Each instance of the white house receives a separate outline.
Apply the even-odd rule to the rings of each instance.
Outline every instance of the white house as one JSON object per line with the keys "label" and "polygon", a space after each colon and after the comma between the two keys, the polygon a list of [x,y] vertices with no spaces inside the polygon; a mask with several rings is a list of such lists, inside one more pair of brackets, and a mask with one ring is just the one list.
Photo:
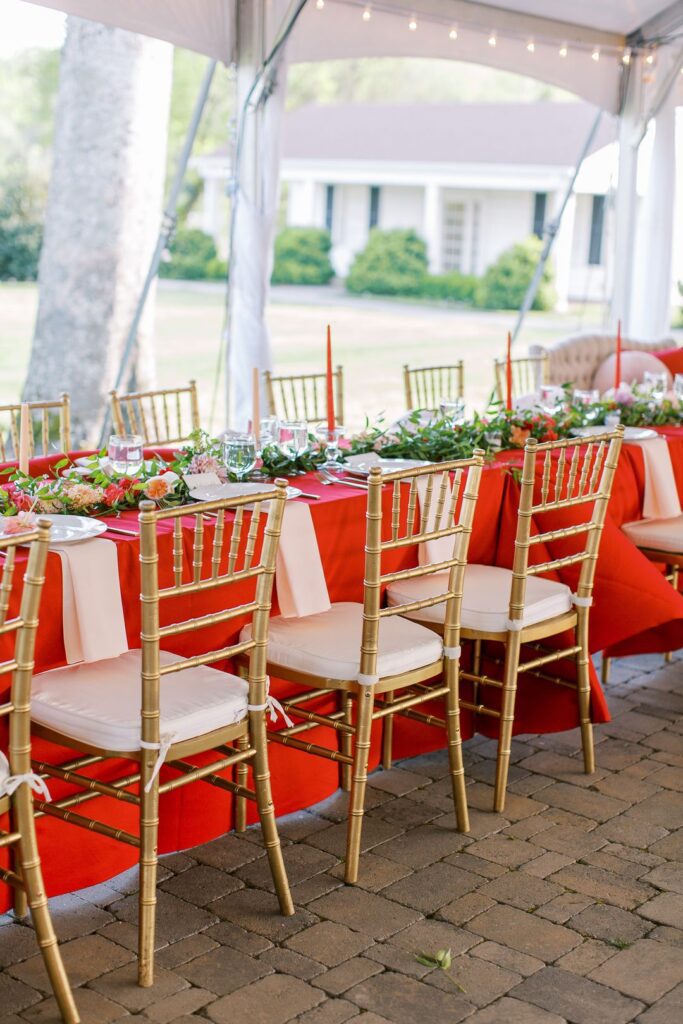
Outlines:
{"label": "white house", "polygon": [[[281,172],[287,225],[328,227],[332,238],[332,260],[337,274],[344,277],[356,253],[364,247],[371,229],[413,228],[426,242],[432,273],[454,270],[480,276],[504,249],[533,233],[540,235],[557,210],[596,115],[596,108],[582,102],[564,103],[392,104],[305,106],[286,115]],[[553,259],[559,308],[571,300],[607,300],[611,289],[612,217],[610,198],[616,183],[615,127],[610,115],[604,114],[580,173],[554,245]],[[223,196],[230,171],[227,150],[196,158],[194,165],[204,180],[203,208],[195,223],[215,237],[220,251],[225,249],[227,202]],[[683,237],[673,244],[679,264]]]}

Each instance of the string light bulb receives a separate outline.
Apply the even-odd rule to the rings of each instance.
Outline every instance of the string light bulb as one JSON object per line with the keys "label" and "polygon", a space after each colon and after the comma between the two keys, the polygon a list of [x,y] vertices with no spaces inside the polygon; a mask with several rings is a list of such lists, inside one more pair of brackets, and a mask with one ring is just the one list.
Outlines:
{"label": "string light bulb", "polygon": [[458,34],[457,30],[454,26],[450,31],[449,34],[449,38],[454,41],[458,39]]}
{"label": "string light bulb", "polygon": [[600,52],[599,48],[596,47],[592,52],[591,54],[591,58],[594,62],[598,62],[600,59]]}
{"label": "string light bulb", "polygon": [[370,21],[371,16],[371,10],[367,7],[363,10],[362,15],[362,20],[366,22]]}
{"label": "string light bulb", "polygon": [[408,24],[408,27],[410,31],[416,31],[418,26],[417,21],[414,16],[412,17]]}
{"label": "string light bulb", "polygon": [[632,52],[630,48],[626,48],[623,53],[621,60],[624,65],[629,65],[631,62],[631,54]]}
{"label": "string light bulb", "polygon": [[562,58],[566,58],[568,54],[568,49],[567,45],[563,43],[560,47],[559,52],[559,56]]}
{"label": "string light bulb", "polygon": [[488,45],[491,47],[496,47],[497,43],[497,39],[495,33],[491,33],[491,34],[488,39]]}
{"label": "string light bulb", "polygon": [[324,8],[325,4],[325,0],[316,0],[316,7],[318,10],[322,10]]}
{"label": "string light bulb", "polygon": [[649,66],[653,65],[654,61],[654,53],[650,52],[651,53],[648,53],[645,59],[646,64],[651,65]]}
{"label": "string light bulb", "polygon": [[527,42],[526,48],[529,53],[533,54],[535,51],[535,43],[532,39]]}

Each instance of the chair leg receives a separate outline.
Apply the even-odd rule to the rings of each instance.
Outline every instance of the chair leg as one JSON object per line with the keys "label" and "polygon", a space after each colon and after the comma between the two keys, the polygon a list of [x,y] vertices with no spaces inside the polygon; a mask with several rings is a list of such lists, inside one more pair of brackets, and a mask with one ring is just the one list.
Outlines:
{"label": "chair leg", "polygon": [[[674,591],[678,592],[678,587],[679,573],[678,566],[674,565],[665,565],[665,574],[670,580]],[[668,651],[664,653],[664,659],[665,663],[671,663],[673,660],[673,651]]]}
{"label": "chair leg", "polygon": [[504,808],[511,751],[520,649],[519,633],[511,631],[507,635],[501,708],[500,729],[498,745],[494,797],[494,810],[501,813]]}
{"label": "chair leg", "polygon": [[448,752],[454,804],[458,831],[465,833],[469,832],[470,827],[467,802],[460,722],[459,689],[459,665],[454,659],[448,658],[445,661],[445,674],[448,691],[446,698],[446,724],[448,740]]}
{"label": "chair leg", "polygon": [[[341,698],[345,724],[352,726],[353,704],[351,695],[347,691],[342,691]],[[350,792],[351,788],[352,768],[350,764],[343,763],[341,767],[341,787],[344,792]],[[351,756],[353,748],[353,738],[351,733],[343,732],[341,735],[341,752],[346,756]]]}
{"label": "chair leg", "polygon": [[[481,661],[482,643],[481,639],[475,639],[473,643],[472,666],[472,675],[479,676],[481,672]],[[475,705],[479,703],[479,681],[473,681],[472,701]]]}
{"label": "chair leg", "polygon": [[80,1019],[63,963],[49,912],[36,839],[31,798],[24,785],[15,796],[18,828],[22,836],[18,858],[33,922],[40,950],[62,1019],[67,1024],[79,1024]]}
{"label": "chair leg", "polygon": [[588,647],[588,616],[585,609],[578,609],[577,640],[581,648],[576,660],[577,668],[577,692],[584,764],[584,769],[587,774],[595,772],[595,759],[593,733],[591,717],[590,684],[589,666],[590,658]]}
{"label": "chair leg", "polygon": [[371,740],[372,718],[374,703],[374,694],[372,686],[359,686],[357,705],[357,712],[352,783],[348,815],[345,872],[345,882],[354,884],[357,880],[358,874],[369,753]]}
{"label": "chair leg", "polygon": [[285,916],[291,916],[295,912],[291,895],[275,818],[271,789],[264,711],[250,712],[250,733],[255,752],[253,763],[253,776],[258,810],[264,841],[281,913]]}
{"label": "chair leg", "polygon": [[145,777],[149,777],[143,766],[140,784],[140,847],[139,870],[139,924],[138,947],[138,984],[143,987],[152,986],[154,978],[154,954],[155,940],[158,837],[158,775],[154,781],[148,793],[144,791]]}
{"label": "chair leg", "polygon": [[[235,798],[235,829],[237,833],[241,833],[246,830],[247,818],[247,798],[238,794]],[[246,761],[238,762],[235,771],[235,780],[237,784],[244,787],[247,783],[248,768]],[[246,736],[237,739],[237,746],[239,750],[245,750],[248,745],[248,740]]]}
{"label": "chair leg", "polygon": [[601,681],[603,685],[606,685],[609,681],[611,665],[611,661],[612,659],[603,654],[602,664],[601,669]]}
{"label": "chair leg", "polygon": [[[24,920],[28,913],[28,905],[26,889],[17,887],[13,889],[13,911],[14,915],[17,920]],[[21,878],[22,874],[21,857],[19,847],[13,844],[10,848],[11,868]],[[11,825],[11,830],[21,832],[18,822],[16,820],[16,814],[13,806],[10,811]]]}
{"label": "chair leg", "polygon": [[[383,726],[382,747],[382,766],[385,771],[391,769],[393,761],[393,745],[394,715],[390,714],[384,720]],[[393,703],[393,691],[388,691],[385,695],[385,702],[389,704]]]}

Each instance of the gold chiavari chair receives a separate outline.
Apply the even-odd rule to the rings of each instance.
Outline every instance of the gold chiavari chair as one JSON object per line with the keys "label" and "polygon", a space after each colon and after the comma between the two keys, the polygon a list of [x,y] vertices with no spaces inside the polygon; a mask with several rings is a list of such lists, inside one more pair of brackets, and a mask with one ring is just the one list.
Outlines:
{"label": "gold chiavari chair", "polygon": [[[294,913],[280,846],[271,794],[264,713],[270,702],[264,664],[274,571],[287,482],[277,481],[274,489],[254,495],[161,510],[148,501],[140,503],[142,651],[129,651],[118,658],[60,668],[34,677],[33,718],[35,731],[62,746],[74,748],[85,755],[64,766],[36,762],[34,771],[80,786],[85,792],[38,806],[47,814],[125,843],[139,850],[139,985],[153,984],[159,797],[198,780],[257,802],[267,853],[282,914]],[[139,816],[137,835],[78,813],[74,807],[98,795],[136,805]],[[247,615],[253,627],[250,639],[205,651],[199,635],[207,628],[230,624]],[[107,783],[90,779],[84,767],[109,757],[139,762],[135,770]],[[209,666],[240,655],[248,657],[247,680]],[[182,636],[201,653],[182,657],[164,650],[161,644]],[[197,597],[211,594],[220,610],[197,615]],[[188,536],[181,520],[194,519],[191,562],[182,559]],[[175,769],[173,777],[160,782],[159,771],[164,763]],[[195,765],[196,754],[214,751],[218,758]],[[206,515],[215,515],[212,540],[206,536]],[[194,616],[167,622],[182,609]],[[247,765],[253,768],[253,789],[247,787]],[[236,780],[224,777],[225,770],[235,766]],[[168,523],[173,525],[172,537],[159,528]]]}
{"label": "gold chiavari chair", "polygon": [[[51,444],[55,445],[53,450],[65,453],[70,450],[71,444],[70,397],[64,392],[58,400],[27,402],[32,429],[29,433],[29,457],[49,454]],[[0,461],[4,462],[11,458],[18,459],[20,436],[20,422],[21,404],[0,405]]]}
{"label": "gold chiavari chair", "polygon": [[454,365],[416,368],[411,368],[406,364],[403,368],[406,409],[436,409],[442,399],[452,400],[464,397],[464,360],[459,360]]}
{"label": "gold chiavari chair", "polygon": [[[0,750],[0,817],[9,815],[9,831],[0,830],[0,848],[9,849],[12,867],[0,867],[0,879],[13,887],[15,912],[18,917],[25,916],[27,902],[30,909],[38,943],[62,1019],[69,1024],[78,1024],[79,1018],[52,925],[43,879],[35,829],[33,793],[50,798],[43,779],[31,771],[31,685],[38,618],[49,538],[50,523],[43,520],[32,531],[17,535],[0,537],[1,570],[0,595],[0,641],[13,645],[12,655],[0,662],[0,681],[12,673],[9,701],[0,705],[0,717],[9,717],[9,761]],[[16,548],[31,544],[17,615],[12,615]]]}
{"label": "gold chiavari chair", "polygon": [[[461,700],[460,707],[500,720],[495,786],[494,809],[499,812],[504,809],[519,674],[526,673],[576,690],[586,774],[595,769],[590,703],[588,628],[593,583],[599,544],[623,436],[622,426],[615,431],[587,439],[563,440],[539,444],[533,438],[526,442],[512,571],[496,566],[469,564],[465,573],[461,636],[473,642],[472,671],[461,673],[461,679],[472,684],[472,700]],[[389,604],[403,608],[407,617],[440,630],[444,619],[444,606],[430,606],[426,613],[413,609],[414,602],[427,598],[440,584],[438,578],[392,582],[388,589]],[[481,672],[483,641],[504,644],[504,660],[491,656],[487,658],[504,671],[500,680]],[[576,661],[577,684],[539,670],[564,658]],[[578,548],[569,554],[529,563],[533,548],[542,545]],[[571,566],[580,566],[576,592],[546,575]],[[542,642],[571,630],[575,641],[568,646],[549,648]],[[569,509],[573,520],[570,526],[542,528],[545,515],[566,518]],[[479,695],[489,687],[500,691],[500,707],[491,707]],[[533,655],[522,660],[522,647]],[[538,531],[532,533],[532,518]]]}
{"label": "gold chiavari chair", "polygon": [[[303,721],[270,734],[271,741],[341,763],[344,788],[350,788],[345,873],[346,883],[357,881],[372,723],[402,713],[447,729],[451,781],[458,822],[463,832],[469,829],[459,730],[458,688],[460,607],[463,576],[484,457],[478,450],[471,459],[385,474],[375,466],[370,473],[367,507],[363,603],[333,603],[328,611],[300,618],[275,617],[271,620],[267,672],[308,688],[281,702],[287,714]],[[397,617],[401,609],[379,607],[385,585],[396,580],[422,578],[442,570],[440,593],[414,605],[415,609],[446,601],[444,643],[433,631]],[[414,567],[383,573],[382,562],[391,553],[408,553],[422,543],[442,540],[446,545],[436,559]],[[341,738],[341,750],[332,750],[299,737],[318,725],[329,725]],[[341,709],[327,715],[303,706],[333,691],[341,696]],[[415,707],[437,697],[446,697],[447,709],[445,720],[419,714]],[[383,501],[384,485],[392,486],[391,501]],[[241,633],[245,642],[252,636],[248,628]],[[448,473],[455,474],[452,492]],[[395,691],[405,691],[401,697],[394,700]],[[355,721],[351,703],[356,702]]]}
{"label": "gold chiavari chair", "polygon": [[[291,420],[304,419],[310,421],[327,420],[326,373],[320,373],[280,376],[275,376],[269,371],[264,371],[263,376],[270,413],[282,420]],[[344,411],[343,366],[336,366],[333,374],[334,382],[335,420],[338,425],[344,424]]]}
{"label": "gold chiavari chair", "polygon": [[[666,519],[653,519],[637,521],[622,526],[623,531],[642,553],[652,562],[665,565],[664,576],[676,592],[679,587],[679,580],[683,566],[683,514]],[[601,674],[603,684],[609,681],[611,658],[603,656]],[[674,653],[670,651],[664,654],[665,661],[670,662]]]}
{"label": "gold chiavari chair", "polygon": [[184,387],[136,392],[120,395],[114,389],[111,393],[111,411],[114,428],[118,434],[140,434],[146,446],[174,444],[187,440],[191,434],[200,429],[200,420],[196,381],[192,380]]}
{"label": "gold chiavari chair", "polygon": [[[515,358],[511,360],[512,368],[512,398],[516,399],[526,395],[538,393],[540,386],[549,383],[549,362],[547,354],[537,356]],[[506,359],[495,358],[494,363],[495,397],[500,402],[504,402],[506,393]]]}

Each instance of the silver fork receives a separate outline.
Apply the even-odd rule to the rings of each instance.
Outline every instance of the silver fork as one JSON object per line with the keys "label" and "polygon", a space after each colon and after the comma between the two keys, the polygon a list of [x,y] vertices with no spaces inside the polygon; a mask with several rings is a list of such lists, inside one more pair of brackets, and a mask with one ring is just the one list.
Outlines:
{"label": "silver fork", "polygon": [[338,484],[359,489],[366,491],[368,490],[368,485],[364,483],[337,478],[323,469],[316,473],[319,480],[326,485],[333,484]]}

